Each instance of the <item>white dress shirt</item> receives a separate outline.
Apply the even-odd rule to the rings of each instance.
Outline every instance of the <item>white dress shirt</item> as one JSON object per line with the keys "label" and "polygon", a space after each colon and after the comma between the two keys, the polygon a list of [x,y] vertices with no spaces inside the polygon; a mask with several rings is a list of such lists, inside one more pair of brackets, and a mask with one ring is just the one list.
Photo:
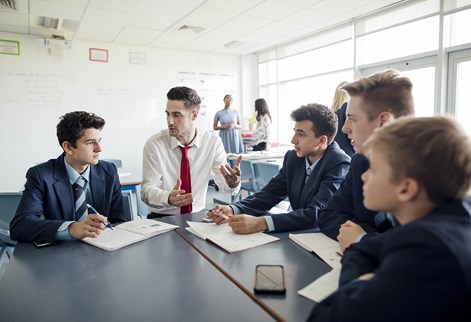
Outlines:
{"label": "white dress shirt", "polygon": [[[168,204],[168,198],[175,185],[177,180],[180,176],[181,152],[179,148],[180,144],[176,138],[170,136],[167,129],[150,137],[144,146],[143,155],[143,176],[141,192],[143,201],[148,205],[151,212],[166,214],[180,214],[180,208]],[[198,130],[192,146],[188,151],[188,156],[190,164],[191,181],[193,200],[193,212],[202,211],[205,207],[208,182],[212,175],[216,184],[223,190],[235,195],[240,188],[240,184],[234,188],[230,188],[227,184],[219,169],[221,165],[226,164],[226,154],[221,139],[215,133]]]}

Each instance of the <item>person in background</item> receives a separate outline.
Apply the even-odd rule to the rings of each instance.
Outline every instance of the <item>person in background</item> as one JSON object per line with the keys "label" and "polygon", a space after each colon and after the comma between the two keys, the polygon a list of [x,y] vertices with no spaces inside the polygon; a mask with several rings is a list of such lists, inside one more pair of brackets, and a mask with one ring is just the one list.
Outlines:
{"label": "person in background", "polygon": [[151,213],[147,218],[155,218],[175,214],[197,212],[205,207],[206,198],[209,176],[213,177],[216,184],[225,191],[235,195],[240,190],[240,170],[239,166],[241,155],[237,160],[234,169],[229,166],[226,161],[226,155],[220,138],[213,132],[197,129],[195,123],[198,117],[201,100],[195,90],[187,87],[173,87],[167,94],[166,114],[168,129],[163,130],[149,138],[144,147],[143,154],[143,180],[141,190],[142,201],[149,206]]}
{"label": "person in background", "polygon": [[307,321],[469,321],[471,314],[471,201],[469,195],[471,183],[471,139],[455,121],[446,117],[437,116],[418,118],[402,118],[376,130],[363,145],[363,150],[370,163],[369,169],[362,175],[365,207],[373,210],[391,213],[400,225],[392,230],[361,241],[348,247],[343,256],[338,290],[315,306]]}
{"label": "person in background", "polygon": [[[120,184],[116,166],[112,163],[99,160],[101,149],[101,131],[105,124],[105,120],[97,115],[82,111],[64,114],[57,126],[57,137],[63,152],[59,157],[33,167],[27,171],[25,188],[15,216],[12,220],[10,226],[11,239],[18,241],[32,241],[50,243],[57,240],[76,239],[81,239],[85,237],[98,237],[108,224],[108,220],[112,223],[126,222]],[[89,213],[87,204],[92,205],[99,214]]]}
{"label": "person in background", "polygon": [[[317,214],[319,210],[324,207],[330,197],[338,188],[344,179],[350,165],[350,157],[343,152],[333,140],[337,129],[337,117],[328,107],[318,104],[309,104],[292,111],[291,118],[295,121],[294,134],[291,141],[294,145],[294,150],[288,151],[285,155],[282,168],[276,176],[260,191],[230,206],[217,206],[208,212],[208,216],[218,225],[228,221],[234,233],[245,234],[262,231],[290,231],[318,227]],[[271,215],[267,212],[288,196],[292,211],[283,214]]]}
{"label": "person in background", "polygon": [[368,161],[362,153],[362,145],[375,129],[384,125],[388,122],[397,118],[414,114],[414,103],[412,93],[412,83],[410,79],[393,70],[385,70],[347,84],[342,87],[350,96],[346,114],[347,119],[342,130],[347,133],[356,152],[352,159],[349,172],[341,186],[329,200],[325,208],[319,212],[319,226],[322,232],[328,236],[339,241],[342,251],[352,243],[359,241],[367,232],[372,234],[385,231],[392,227],[392,222],[385,213],[370,210],[364,207],[362,189],[363,183],[361,176],[368,168]]}
{"label": "person in background", "polygon": [[213,128],[215,130],[219,130],[219,135],[222,141],[226,153],[243,153],[243,148],[242,139],[240,134],[238,130],[242,127],[238,111],[231,108],[231,106],[233,99],[231,95],[228,94],[224,96],[224,102],[225,106],[224,109],[220,110],[215,114]]}
{"label": "person in background", "polygon": [[338,126],[337,133],[334,140],[339,144],[340,148],[344,150],[351,158],[355,152],[349,138],[347,134],[342,131],[344,125],[346,120],[346,112],[348,101],[348,96],[347,92],[341,89],[342,86],[347,84],[347,81],[342,81],[336,88],[334,97],[333,102],[331,108],[336,114],[338,119]]}
{"label": "person in background", "polygon": [[272,122],[272,118],[269,111],[268,105],[265,99],[261,98],[255,100],[255,110],[257,123],[256,130],[257,141],[252,150],[255,151],[263,151],[269,149],[270,143],[270,126]]}

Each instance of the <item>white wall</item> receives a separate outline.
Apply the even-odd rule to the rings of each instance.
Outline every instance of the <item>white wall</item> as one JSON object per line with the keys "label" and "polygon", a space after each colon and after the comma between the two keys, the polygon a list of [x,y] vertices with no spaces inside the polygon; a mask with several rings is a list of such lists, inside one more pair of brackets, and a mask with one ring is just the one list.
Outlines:
{"label": "white wall", "polygon": [[[55,133],[55,127],[61,115],[74,110],[86,110],[104,117],[107,123],[102,133],[103,141],[102,158],[118,158],[123,160],[124,166],[140,166],[142,161],[142,147],[149,136],[166,127],[165,113],[166,93],[172,87],[179,85],[177,77],[179,72],[187,72],[234,75],[234,97],[240,96],[241,88],[241,60],[239,56],[219,55],[196,52],[113,45],[108,43],[73,41],[72,49],[64,50],[64,55],[60,57],[50,55],[48,49],[40,47],[36,37],[10,33],[0,33],[0,39],[20,40],[21,56],[0,55],[0,141],[1,145],[0,166],[0,191],[18,191],[24,183],[24,176],[28,168],[36,163],[57,157],[61,152]],[[200,116],[197,126],[211,130],[215,111],[223,107],[222,97],[219,98],[220,106],[207,106],[206,115]],[[109,63],[89,61],[89,47],[108,49]],[[129,51],[146,53],[146,65],[129,64]]]}

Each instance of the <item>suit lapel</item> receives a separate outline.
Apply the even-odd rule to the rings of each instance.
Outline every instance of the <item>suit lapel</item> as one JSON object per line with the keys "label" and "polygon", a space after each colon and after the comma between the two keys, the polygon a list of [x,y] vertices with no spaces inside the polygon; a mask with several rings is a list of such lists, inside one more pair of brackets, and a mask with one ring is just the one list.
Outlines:
{"label": "suit lapel", "polygon": [[53,172],[53,178],[57,181],[53,185],[56,196],[59,201],[60,206],[65,220],[70,221],[74,221],[74,209],[75,207],[73,193],[68,174],[64,164],[64,155],[62,155],[56,159]]}
{"label": "suit lapel", "polygon": [[105,186],[104,177],[103,171],[98,167],[94,165],[90,165],[90,182],[93,202],[94,206],[99,213],[106,213],[103,208],[105,204],[105,195],[104,190]]}
{"label": "suit lapel", "polygon": [[295,202],[290,201],[292,205],[296,205],[299,204],[299,201],[303,192],[304,183],[305,179],[305,172],[306,174],[305,167],[305,158],[300,158],[295,156],[295,161],[296,163],[293,168],[294,170],[292,174],[293,174],[292,183],[292,192],[290,195],[290,200],[293,196],[295,200]]}

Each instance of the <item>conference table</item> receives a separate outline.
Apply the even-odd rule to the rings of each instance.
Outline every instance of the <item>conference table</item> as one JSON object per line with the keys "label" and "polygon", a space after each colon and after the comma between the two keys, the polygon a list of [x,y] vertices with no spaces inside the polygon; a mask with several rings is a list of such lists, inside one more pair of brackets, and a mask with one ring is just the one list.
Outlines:
{"label": "conference table", "polygon": [[[213,244],[198,238],[184,229],[187,225],[186,221],[200,221],[205,216],[205,212],[165,217],[161,220],[179,225],[181,228],[140,242],[112,252],[107,252],[77,240],[65,241],[49,247],[37,249],[31,243],[19,242],[3,276],[0,280],[0,318],[5,321],[185,321],[304,321],[315,303],[298,295],[297,291],[311,283],[316,278],[329,271],[330,267],[313,254],[306,251],[288,239],[288,233],[275,234],[280,240],[269,244],[230,254]],[[285,295],[254,295],[253,290],[255,266],[259,264],[279,264],[284,266],[287,290]]]}

